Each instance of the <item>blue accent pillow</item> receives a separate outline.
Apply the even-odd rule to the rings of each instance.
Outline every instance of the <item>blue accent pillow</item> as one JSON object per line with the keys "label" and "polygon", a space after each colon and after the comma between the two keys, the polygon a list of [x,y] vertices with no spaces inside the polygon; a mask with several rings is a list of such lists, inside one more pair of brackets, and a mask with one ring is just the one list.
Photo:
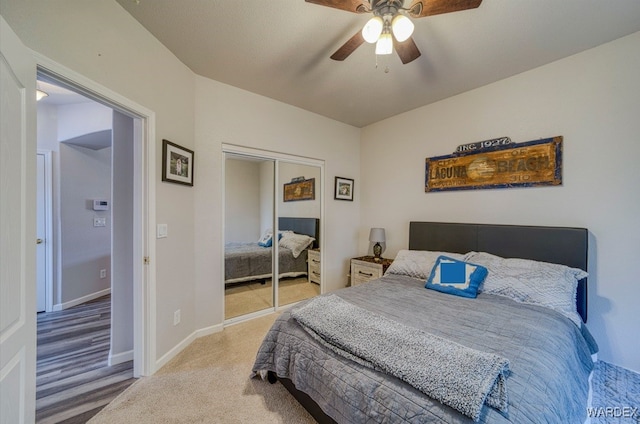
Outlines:
{"label": "blue accent pillow", "polygon": [[258,242],[258,245],[262,247],[271,247],[273,242],[272,238],[272,234],[267,232],[267,233],[264,234]]}
{"label": "blue accent pillow", "polygon": [[[271,230],[267,230],[258,242],[258,245],[262,247],[272,247],[273,243],[273,236]],[[288,233],[293,233],[290,231],[279,231],[278,236],[278,240],[280,240],[283,236],[283,234]]]}
{"label": "blue accent pillow", "polygon": [[445,293],[471,298],[475,298],[479,287],[485,279],[488,273],[488,269],[482,266],[458,260],[444,256],[439,256],[424,287]]}

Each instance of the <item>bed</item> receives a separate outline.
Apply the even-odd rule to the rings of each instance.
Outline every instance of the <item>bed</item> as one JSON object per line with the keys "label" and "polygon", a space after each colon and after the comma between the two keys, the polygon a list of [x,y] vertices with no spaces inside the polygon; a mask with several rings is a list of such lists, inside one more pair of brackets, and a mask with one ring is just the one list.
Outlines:
{"label": "bed", "polygon": [[[261,246],[257,241],[252,243],[244,243],[230,242],[225,244],[225,285],[229,285],[244,282],[270,279],[272,274],[272,247]],[[298,251],[281,245],[278,250],[279,254],[279,277],[297,277],[307,275],[308,271],[307,262],[307,248]],[[308,248],[317,248],[319,244],[319,219],[315,218],[281,217],[278,223],[280,231],[291,231],[296,234],[309,236],[313,238],[313,242]]]}
{"label": "bed", "polygon": [[[495,423],[584,422],[590,393],[589,383],[597,345],[582,322],[587,318],[587,279],[583,270],[587,270],[588,230],[574,228],[411,222],[407,257],[422,257],[446,252],[447,258],[458,252],[469,263],[485,263],[490,269],[482,290],[474,299],[426,289],[425,281],[402,273],[387,273],[381,278],[359,286],[339,290],[296,305],[278,318],[266,336],[256,356],[253,375],[280,381],[319,422],[384,422]],[[574,278],[575,305],[571,305],[573,315],[532,302],[524,302],[490,292],[489,275],[494,279],[502,272],[495,264],[522,263],[535,267],[536,279],[548,269],[570,269]],[[446,387],[426,387],[435,380],[420,369],[446,370],[439,379],[444,380],[465,370],[451,370],[455,361],[434,367],[439,354],[433,346],[412,341],[424,339],[435,345],[443,343],[445,353],[454,348],[480,363],[499,364],[497,376],[489,391],[499,393],[493,404],[484,390],[481,404],[447,398]],[[398,344],[402,361],[376,357],[376,344],[385,352],[389,341],[365,335],[381,330],[368,328],[372,316],[384,325],[404,328],[411,337]],[[338,348],[310,329],[302,318],[315,307],[318,298],[327,304],[316,310],[317,319],[331,324],[333,315],[344,308],[345,314],[330,336],[341,343]],[[356,346],[360,350],[344,352],[341,346],[360,342],[363,336],[370,346]],[[352,338],[345,341],[340,327],[348,327]],[[432,353],[422,355],[423,349],[435,349]],[[351,320],[350,315],[365,317]]]}

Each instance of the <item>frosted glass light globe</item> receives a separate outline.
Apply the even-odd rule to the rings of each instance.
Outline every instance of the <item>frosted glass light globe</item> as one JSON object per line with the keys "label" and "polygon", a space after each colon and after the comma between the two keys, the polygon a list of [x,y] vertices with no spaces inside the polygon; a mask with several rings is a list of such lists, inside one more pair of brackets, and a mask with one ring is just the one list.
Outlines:
{"label": "frosted glass light globe", "polygon": [[403,15],[399,14],[392,20],[392,30],[395,37],[398,42],[402,42],[407,40],[412,34],[414,30],[414,25],[410,19]]}
{"label": "frosted glass light globe", "polygon": [[381,18],[376,16],[370,19],[365,25],[362,31],[362,35],[366,42],[371,43],[375,43],[378,39],[383,29],[383,22]]}

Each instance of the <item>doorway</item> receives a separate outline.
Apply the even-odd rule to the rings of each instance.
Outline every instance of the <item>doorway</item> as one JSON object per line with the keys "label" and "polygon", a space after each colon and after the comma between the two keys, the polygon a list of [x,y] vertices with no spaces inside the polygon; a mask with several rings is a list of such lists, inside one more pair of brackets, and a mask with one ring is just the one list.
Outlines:
{"label": "doorway", "polygon": [[324,165],[322,161],[234,146],[223,146],[225,170],[224,197],[224,245],[225,251],[224,274],[225,325],[262,315],[320,294],[322,290],[321,265],[321,229],[323,206],[322,192]]}
{"label": "doorway", "polygon": [[[112,170],[114,143],[115,112],[111,109],[63,87],[38,79],[38,87],[49,95],[37,102],[37,146],[40,151],[48,154],[50,161],[45,162],[46,156],[38,154],[38,195],[37,208],[38,250],[43,249],[47,253],[38,256],[38,299],[49,299],[49,304],[39,302],[38,312],[63,310],[95,299],[111,293],[112,262],[111,258],[113,225],[112,206]],[[55,258],[56,276],[44,272],[41,276],[40,270],[46,268],[48,257]],[[46,183],[49,175],[56,177],[49,179],[50,187]],[[55,223],[55,228],[49,228],[49,223]]]}
{"label": "doorway", "polygon": [[[135,377],[153,373],[153,331],[155,324],[150,314],[154,306],[149,279],[154,270],[144,268],[143,262],[154,250],[149,238],[148,227],[155,224],[150,221],[149,193],[154,189],[154,170],[146,165],[155,154],[153,143],[147,142],[152,136],[154,114],[69,70],[53,71],[58,65],[44,63],[38,66],[37,79],[40,90],[45,85],[52,93],[60,89],[63,105],[51,106],[44,112],[38,111],[38,146],[51,151],[53,172],[52,219],[54,229],[49,245],[52,251],[53,275],[45,285],[49,289],[45,297],[49,300],[46,309],[62,310],[107,294],[111,297],[111,332],[108,365],[114,365],[133,360]],[[80,239],[89,242],[75,260],[76,269],[69,267],[69,255],[65,253],[64,244],[84,231],[84,235]],[[78,272],[91,280],[87,291],[79,292],[65,283],[75,276],[78,261],[92,269]],[[81,228],[68,231],[63,222],[65,210],[75,205],[76,221]],[[74,121],[74,113],[86,113],[108,110],[108,116],[104,114]],[[41,125],[45,127],[56,126],[55,136],[43,147],[40,141],[52,132],[41,131]],[[107,185],[92,185],[87,182],[108,172]],[[76,173],[78,159],[87,172],[92,176],[86,178]],[[85,102],[75,106],[65,96],[85,97]],[[52,123],[61,118],[65,120],[64,128]],[[106,251],[100,237],[109,239]],[[98,245],[103,245],[102,251],[98,252]]]}

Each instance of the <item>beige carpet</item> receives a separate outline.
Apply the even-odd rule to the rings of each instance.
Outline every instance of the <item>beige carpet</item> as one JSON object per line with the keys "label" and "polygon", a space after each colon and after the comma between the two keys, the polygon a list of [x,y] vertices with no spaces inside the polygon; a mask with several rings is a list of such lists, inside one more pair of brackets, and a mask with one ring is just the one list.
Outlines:
{"label": "beige carpet", "polygon": [[256,378],[249,378],[257,350],[264,336],[278,314],[272,314],[225,328],[222,332],[197,339],[153,376],[141,378],[88,422],[92,424],[142,423],[316,423],[313,419],[286,390],[280,383],[272,384]]}
{"label": "beige carpet", "polygon": [[[225,289],[225,320],[254,312],[263,310],[273,306],[272,282],[269,279],[264,285],[259,282],[241,283],[233,284]],[[295,278],[284,278],[280,280],[279,289],[279,303],[281,306],[296,302],[313,297],[320,294],[320,285],[308,282],[307,276]]]}

